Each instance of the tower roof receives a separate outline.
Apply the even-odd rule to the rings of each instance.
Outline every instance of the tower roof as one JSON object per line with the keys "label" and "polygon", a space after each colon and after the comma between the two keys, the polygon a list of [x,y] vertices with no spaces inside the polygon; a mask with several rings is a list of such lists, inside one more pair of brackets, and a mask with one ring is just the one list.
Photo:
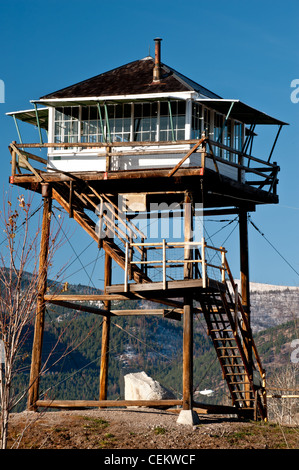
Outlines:
{"label": "tower roof", "polygon": [[173,69],[165,64],[161,64],[161,80],[158,82],[153,82],[154,59],[150,56],[143,59],[134,61],[106,72],[80,82],[59,90],[43,96],[39,99],[54,99],[77,98],[100,96],[113,96],[141,94],[177,92],[190,92],[194,91],[207,98],[221,98],[219,96]]}

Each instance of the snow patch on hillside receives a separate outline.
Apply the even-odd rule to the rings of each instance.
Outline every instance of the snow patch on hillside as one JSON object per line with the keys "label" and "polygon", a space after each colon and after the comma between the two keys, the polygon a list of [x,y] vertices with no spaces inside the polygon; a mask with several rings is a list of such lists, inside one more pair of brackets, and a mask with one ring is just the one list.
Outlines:
{"label": "snow patch on hillside", "polygon": [[[253,292],[258,292],[279,291],[283,291],[287,290],[298,291],[299,293],[299,286],[290,286],[276,285],[260,283],[250,282],[250,291]],[[240,280],[235,279],[235,281],[238,286],[239,292],[240,290]]]}

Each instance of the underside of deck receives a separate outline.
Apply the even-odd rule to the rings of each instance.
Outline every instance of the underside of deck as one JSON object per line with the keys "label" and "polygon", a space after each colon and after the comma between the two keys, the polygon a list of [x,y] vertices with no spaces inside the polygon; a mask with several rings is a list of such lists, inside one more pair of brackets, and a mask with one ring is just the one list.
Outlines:
{"label": "underside of deck", "polygon": [[106,288],[107,293],[116,294],[121,294],[125,292],[133,294],[142,294],[145,298],[148,296],[152,297],[153,295],[157,298],[174,298],[183,297],[186,293],[191,294],[196,298],[196,294],[199,290],[203,290],[206,292],[215,291],[225,291],[225,286],[219,282],[209,278],[205,281],[207,286],[203,287],[203,279],[192,279],[168,281],[167,280],[165,288],[163,282],[137,283],[129,283],[125,291],[125,284],[115,284]]}
{"label": "underside of deck", "polygon": [[163,194],[163,201],[168,203],[181,202],[183,194],[188,186],[189,192],[193,194],[194,203],[204,203],[205,208],[220,207],[244,206],[249,210],[254,210],[256,204],[276,204],[280,201],[277,195],[267,191],[253,187],[245,183],[241,183],[225,176],[220,176],[212,170],[199,168],[180,168],[173,177],[168,177],[169,169],[142,170],[135,171],[107,172],[78,172],[74,173],[50,172],[40,172],[41,181],[34,175],[16,175],[10,178],[10,183],[17,185],[36,192],[41,192],[41,183],[62,184],[71,182],[79,187],[87,183],[93,186],[96,190],[113,196],[122,193],[147,193],[147,198],[149,203],[161,202],[161,194]]}

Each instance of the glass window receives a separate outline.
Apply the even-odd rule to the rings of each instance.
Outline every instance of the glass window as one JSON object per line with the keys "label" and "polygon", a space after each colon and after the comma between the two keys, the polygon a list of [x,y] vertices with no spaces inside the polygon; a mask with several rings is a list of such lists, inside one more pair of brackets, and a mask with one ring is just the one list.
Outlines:
{"label": "glass window", "polygon": [[[223,116],[217,113],[215,113],[214,118],[214,133],[213,140],[216,142],[222,143],[223,133],[222,135],[223,129]],[[214,152],[216,156],[222,157],[222,149],[216,146],[214,149]]]}
{"label": "glass window", "polygon": [[185,140],[185,120],[186,106],[184,101],[172,101],[168,102],[160,102],[160,130],[159,141]]}
{"label": "glass window", "polygon": [[81,142],[103,142],[103,136],[100,122],[99,113],[97,106],[88,106],[82,107],[81,120]]}
{"label": "glass window", "polygon": [[54,142],[61,143],[71,143],[79,141],[79,107],[60,107],[55,109],[54,136]]}
{"label": "glass window", "polygon": [[200,139],[202,135],[203,129],[203,124],[202,107],[201,105],[197,103],[193,103],[192,108],[192,118],[191,135],[191,139]]}
{"label": "glass window", "polygon": [[[225,124],[224,130],[223,133],[223,144],[229,147],[232,147],[232,121],[229,119]],[[235,159],[235,154],[232,153],[227,150],[224,150],[223,154],[223,158],[230,161],[234,161]]]}
{"label": "glass window", "polygon": [[134,141],[157,141],[157,125],[158,105],[157,101],[152,103],[135,103],[134,108]]}
{"label": "glass window", "polygon": [[234,147],[235,149],[240,151],[242,150],[243,142],[243,128],[242,123],[236,122],[234,124]]}
{"label": "glass window", "polygon": [[[160,102],[122,103],[116,103],[104,105],[80,106],[59,107],[55,109],[54,136],[54,142],[93,142],[102,142],[110,139],[111,142],[146,141],[145,142],[180,140],[185,140],[185,118],[186,108],[185,101],[177,100]],[[200,131],[202,125],[201,118],[198,113],[196,125],[196,131]]]}
{"label": "glass window", "polygon": [[106,127],[110,132],[110,138],[112,142],[126,142],[130,140],[131,118],[131,104],[125,103],[126,104],[119,103],[117,104],[113,104],[107,105],[108,117],[108,122],[106,122]]}
{"label": "glass window", "polygon": [[204,121],[203,119],[204,124],[204,128],[203,130],[205,134],[206,137],[210,138],[211,124],[211,115],[210,110],[204,107],[203,111],[203,115]]}

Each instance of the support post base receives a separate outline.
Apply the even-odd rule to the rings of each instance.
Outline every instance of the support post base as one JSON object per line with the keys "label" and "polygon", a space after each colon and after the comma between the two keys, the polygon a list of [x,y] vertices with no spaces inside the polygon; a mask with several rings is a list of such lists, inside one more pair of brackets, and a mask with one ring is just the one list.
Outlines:
{"label": "support post base", "polygon": [[194,410],[181,410],[179,416],[177,420],[177,424],[180,424],[192,426],[197,425],[200,423],[199,418],[197,414]]}

